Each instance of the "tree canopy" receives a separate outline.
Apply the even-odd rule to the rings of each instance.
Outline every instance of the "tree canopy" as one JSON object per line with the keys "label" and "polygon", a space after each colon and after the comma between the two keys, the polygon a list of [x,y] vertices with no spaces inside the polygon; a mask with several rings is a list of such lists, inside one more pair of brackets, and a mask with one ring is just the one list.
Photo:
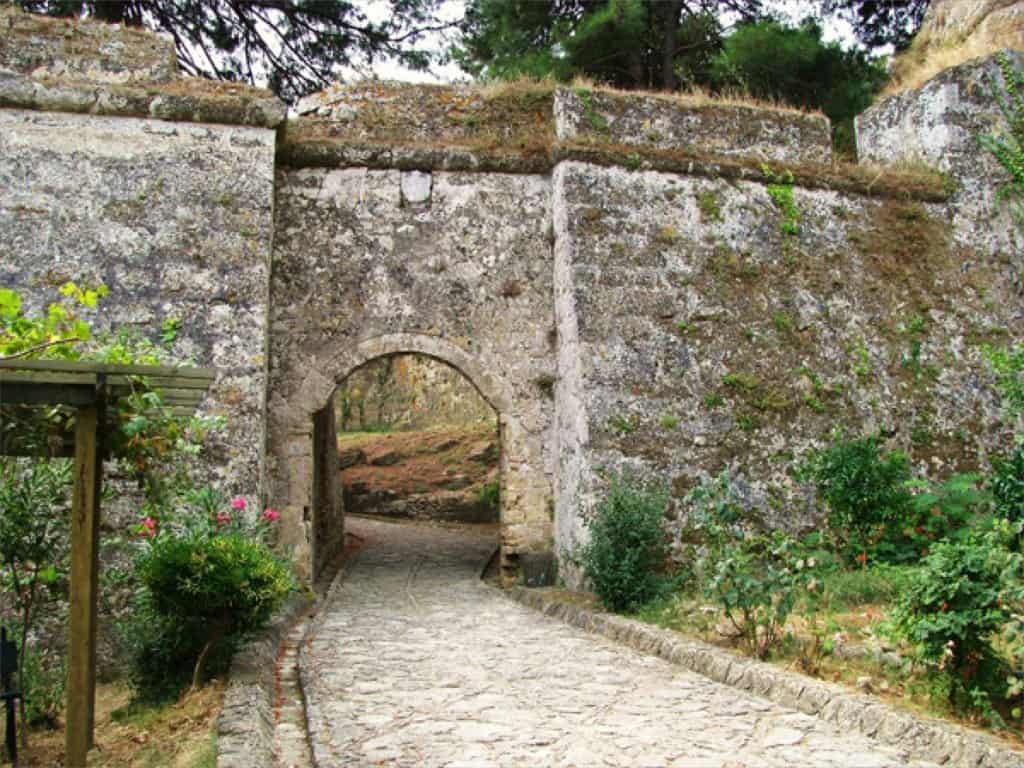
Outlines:
{"label": "tree canopy", "polygon": [[878,48],[887,45],[892,45],[898,50],[905,48],[921,25],[931,0],[823,0],[823,12],[836,14],[850,21],[859,40],[870,48]]}
{"label": "tree canopy", "polygon": [[105,21],[147,27],[172,35],[181,67],[188,75],[254,83],[265,80],[276,94],[289,103],[336,80],[339,67],[367,65],[383,58],[392,58],[411,68],[424,70],[437,54],[428,47],[427,34],[450,27],[437,16],[443,0],[386,0],[390,15],[383,21],[371,20],[358,0],[121,0],[15,0],[27,11],[57,16],[89,17]]}
{"label": "tree canopy", "polygon": [[742,20],[752,20],[762,13],[762,0],[730,0],[721,3],[702,0],[475,0],[468,0],[461,28],[462,40],[454,55],[461,66],[473,75],[504,78],[520,75],[542,76],[550,74],[563,81],[581,73],[621,88],[675,89],[688,80],[700,81],[721,41],[722,29],[720,18],[724,12]]}

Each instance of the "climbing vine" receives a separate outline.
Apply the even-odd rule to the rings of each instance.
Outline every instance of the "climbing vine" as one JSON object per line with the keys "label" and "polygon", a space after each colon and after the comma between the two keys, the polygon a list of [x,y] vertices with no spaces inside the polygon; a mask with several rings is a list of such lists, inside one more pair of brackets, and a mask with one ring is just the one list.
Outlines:
{"label": "climbing vine", "polygon": [[1001,53],[996,56],[1003,78],[1004,84],[1001,90],[992,82],[992,93],[1007,123],[1008,132],[979,135],[979,141],[999,162],[1010,176],[1010,180],[999,188],[1000,199],[1013,201],[1011,211],[1018,228],[1024,230],[1024,166],[1024,72],[1018,71],[1005,53]]}

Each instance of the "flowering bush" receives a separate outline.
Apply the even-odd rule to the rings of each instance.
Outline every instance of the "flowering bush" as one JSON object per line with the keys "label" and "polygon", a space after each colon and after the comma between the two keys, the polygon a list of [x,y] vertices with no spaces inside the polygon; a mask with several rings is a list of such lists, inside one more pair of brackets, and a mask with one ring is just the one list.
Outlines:
{"label": "flowering bush", "polygon": [[730,481],[728,474],[724,473],[717,478],[706,480],[688,494],[686,501],[695,530],[700,539],[697,567],[706,597],[717,603],[732,626],[738,641],[759,658],[767,658],[783,636],[787,620],[800,594],[815,594],[817,564],[814,558],[805,556],[795,540],[781,532],[764,533],[758,513],[745,503]]}
{"label": "flowering bush", "polygon": [[991,644],[994,637],[1011,617],[1007,591],[1021,568],[1021,555],[1006,548],[1009,526],[997,526],[994,530],[974,532],[960,541],[944,541],[936,544],[909,581],[891,616],[890,632],[913,643],[917,657],[943,678],[950,703],[958,710],[979,709],[990,720],[997,719],[986,692],[999,688],[992,679],[1006,674],[1001,670]]}
{"label": "flowering bush", "polygon": [[289,568],[271,550],[266,541],[280,514],[269,508],[253,521],[245,513],[247,502],[239,496],[227,503],[213,491],[206,489],[190,493],[182,507],[158,521],[147,516],[136,529],[142,545],[135,564],[141,587],[137,616],[129,634],[134,648],[132,680],[139,694],[150,699],[176,693],[187,682],[186,671],[191,670],[191,685],[200,683],[210,661],[225,662],[235,641],[244,633],[261,627],[295,585]]}

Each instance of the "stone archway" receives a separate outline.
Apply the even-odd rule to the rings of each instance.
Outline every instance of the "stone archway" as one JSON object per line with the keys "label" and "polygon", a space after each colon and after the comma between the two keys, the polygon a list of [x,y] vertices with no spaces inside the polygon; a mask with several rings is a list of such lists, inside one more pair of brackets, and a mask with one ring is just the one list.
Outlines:
{"label": "stone archway", "polygon": [[511,386],[501,376],[486,369],[471,353],[443,338],[422,334],[394,333],[375,337],[353,345],[342,346],[317,360],[316,369],[309,371],[291,399],[296,406],[287,410],[291,416],[282,458],[286,461],[289,503],[286,507],[281,542],[292,549],[298,569],[306,578],[316,578],[342,547],[344,539],[344,509],[333,478],[337,465],[334,414],[332,398],[338,384],[360,367],[376,359],[399,354],[421,354],[447,364],[464,376],[496,412],[501,450],[499,473],[501,490],[499,510],[502,572],[507,576],[514,573],[520,552],[550,548],[550,520],[538,527],[537,510],[550,507],[549,489],[537,480],[531,442],[525,430]]}

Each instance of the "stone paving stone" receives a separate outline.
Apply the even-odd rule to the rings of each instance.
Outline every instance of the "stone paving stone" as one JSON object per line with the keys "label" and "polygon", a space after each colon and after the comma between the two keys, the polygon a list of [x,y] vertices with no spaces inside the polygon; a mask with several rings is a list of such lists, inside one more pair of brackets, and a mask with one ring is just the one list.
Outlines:
{"label": "stone paving stone", "polygon": [[834,725],[732,688],[577,629],[507,600],[478,579],[495,542],[470,528],[458,529],[353,518],[346,524],[366,544],[325,605],[302,656],[315,763],[321,768],[332,766],[562,766],[572,768],[599,766],[671,766],[675,768],[927,768],[935,764],[911,760],[901,751],[837,729]]}

